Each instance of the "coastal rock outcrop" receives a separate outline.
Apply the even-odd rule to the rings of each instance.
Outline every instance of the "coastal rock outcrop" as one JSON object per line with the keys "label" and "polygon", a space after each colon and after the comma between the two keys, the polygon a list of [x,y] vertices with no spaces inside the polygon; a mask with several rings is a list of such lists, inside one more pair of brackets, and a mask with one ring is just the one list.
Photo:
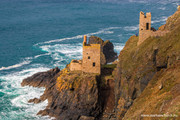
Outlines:
{"label": "coastal rock outcrop", "polygon": [[34,75],[23,80],[22,85],[23,86],[27,85],[35,87],[44,87],[46,88],[43,95],[39,98],[36,98],[29,100],[29,102],[38,103],[48,99],[48,105],[45,109],[38,112],[38,115],[48,115],[60,120],[76,120],[80,119],[83,120],[83,118],[91,118],[91,120],[99,115],[102,110],[99,92],[97,80],[99,79],[97,75],[95,74],[91,74],[79,72],[71,72],[66,68],[60,71],[57,67],[46,72],[44,72],[38,73]]}
{"label": "coastal rock outcrop", "polygon": [[38,73],[35,74],[30,77],[27,78],[22,81],[21,86],[27,86],[25,85],[36,87],[47,87],[54,83],[54,82],[57,80],[53,78],[57,75],[59,75],[57,74],[61,71],[60,70],[57,66],[56,68],[50,70],[46,72],[42,72]]}

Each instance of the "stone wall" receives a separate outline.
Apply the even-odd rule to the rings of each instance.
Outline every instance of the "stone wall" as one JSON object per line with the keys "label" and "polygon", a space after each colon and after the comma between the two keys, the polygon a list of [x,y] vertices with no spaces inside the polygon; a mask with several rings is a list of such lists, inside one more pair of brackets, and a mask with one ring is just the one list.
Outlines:
{"label": "stone wall", "polygon": [[80,71],[88,73],[94,73],[101,74],[101,53],[102,51],[101,44],[87,44],[87,36],[84,36],[83,47],[83,59],[81,60],[72,60],[70,64],[70,70],[73,71],[79,70]]}
{"label": "stone wall", "polygon": [[139,39],[137,45],[139,45],[143,42],[149,37],[152,37],[163,36],[169,32],[170,31],[160,31],[162,30],[155,31],[151,30],[151,13],[146,13],[146,15],[142,12],[140,12],[139,27]]}
{"label": "stone wall", "polygon": [[159,30],[154,32],[152,31],[150,35],[152,37],[163,36],[169,32],[170,31],[163,31]]}
{"label": "stone wall", "polygon": [[86,43],[83,47],[83,57],[82,66],[82,70],[83,72],[96,73],[100,74],[101,72],[101,59],[100,61],[101,57],[100,58],[101,50],[101,45],[99,44],[87,44],[86,46]]}
{"label": "stone wall", "polygon": [[70,64],[70,70],[73,71],[79,70],[80,72],[82,69],[82,61],[80,60],[72,60]]}
{"label": "stone wall", "polygon": [[151,32],[151,13],[146,13],[146,15],[142,12],[140,12],[139,27],[139,38],[138,45],[139,45],[146,39],[150,36]]}

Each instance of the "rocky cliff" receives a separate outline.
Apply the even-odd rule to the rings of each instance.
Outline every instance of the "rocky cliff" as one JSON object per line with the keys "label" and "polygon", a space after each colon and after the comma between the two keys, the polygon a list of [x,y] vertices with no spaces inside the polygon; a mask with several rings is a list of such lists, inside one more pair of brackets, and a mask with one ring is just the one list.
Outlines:
{"label": "rocky cliff", "polygon": [[179,105],[180,97],[179,89],[180,81],[179,77],[180,73],[180,23],[180,11],[177,11],[175,14],[168,18],[167,23],[159,28],[162,30],[169,30],[169,33],[161,37],[151,37],[145,40],[141,45],[137,46],[138,37],[132,36],[127,42],[124,48],[121,52],[119,56],[119,60],[117,69],[116,80],[115,85],[116,85],[115,89],[116,101],[116,114],[118,119],[122,119],[126,120],[128,119],[132,120],[137,119],[146,119],[140,115],[145,114],[162,114],[160,115],[167,114],[173,114],[180,115],[179,113],[180,109]]}
{"label": "rocky cliff", "polygon": [[45,87],[46,89],[44,93],[40,98],[36,98],[29,100],[29,102],[38,103],[48,99],[48,105],[45,109],[38,112],[38,115],[48,115],[60,120],[76,120],[84,117],[87,118],[92,118],[89,116],[97,117],[102,110],[100,98],[99,97],[100,95],[97,82],[99,77],[95,74],[89,74],[78,72],[71,72],[66,68],[61,71],[57,68],[50,70],[46,72],[38,73],[28,78],[23,80],[22,85],[23,86],[27,85],[35,87]]}

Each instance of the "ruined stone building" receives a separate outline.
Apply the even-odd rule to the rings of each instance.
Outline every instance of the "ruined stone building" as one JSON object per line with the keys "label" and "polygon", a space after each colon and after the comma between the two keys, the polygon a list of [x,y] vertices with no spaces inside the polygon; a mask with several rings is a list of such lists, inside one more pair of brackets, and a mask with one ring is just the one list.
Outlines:
{"label": "ruined stone building", "polygon": [[140,14],[139,23],[139,40],[137,44],[138,45],[139,45],[143,42],[149,37],[153,37],[162,36],[169,32],[170,31],[165,31],[157,30],[157,31],[151,27],[151,13],[149,12],[150,13],[146,13],[146,16],[141,10]]}
{"label": "ruined stone building", "polygon": [[138,46],[140,44],[146,39],[150,36],[151,32],[151,13],[146,13],[146,15],[142,12],[140,12],[139,27],[139,37]]}
{"label": "ruined stone building", "polygon": [[72,60],[70,64],[70,70],[72,71],[76,71],[76,70],[89,73],[96,73],[100,74],[101,72],[101,56],[100,58],[101,50],[101,45],[99,44],[87,44],[87,36],[84,36],[83,47],[83,56],[82,60]]}

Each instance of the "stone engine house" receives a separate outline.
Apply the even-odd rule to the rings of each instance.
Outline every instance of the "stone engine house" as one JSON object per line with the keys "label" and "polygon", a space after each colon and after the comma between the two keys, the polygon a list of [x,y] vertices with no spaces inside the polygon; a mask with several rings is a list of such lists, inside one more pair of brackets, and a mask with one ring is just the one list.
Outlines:
{"label": "stone engine house", "polygon": [[139,23],[139,40],[137,44],[138,45],[139,45],[143,42],[149,37],[153,37],[162,36],[169,32],[170,31],[163,31],[159,30],[155,31],[157,30],[151,28],[151,15],[150,11],[149,13],[146,13],[146,16],[141,10],[140,14]]}
{"label": "stone engine house", "polygon": [[83,47],[83,56],[82,60],[72,60],[70,64],[70,70],[73,71],[78,71],[76,70],[89,73],[96,73],[101,74],[101,56],[100,58],[101,50],[101,45],[99,44],[87,44],[87,36],[84,36]]}
{"label": "stone engine house", "polygon": [[140,12],[139,27],[139,37],[138,46],[140,44],[146,39],[150,36],[151,32],[151,13],[146,13],[146,15],[142,12]]}

